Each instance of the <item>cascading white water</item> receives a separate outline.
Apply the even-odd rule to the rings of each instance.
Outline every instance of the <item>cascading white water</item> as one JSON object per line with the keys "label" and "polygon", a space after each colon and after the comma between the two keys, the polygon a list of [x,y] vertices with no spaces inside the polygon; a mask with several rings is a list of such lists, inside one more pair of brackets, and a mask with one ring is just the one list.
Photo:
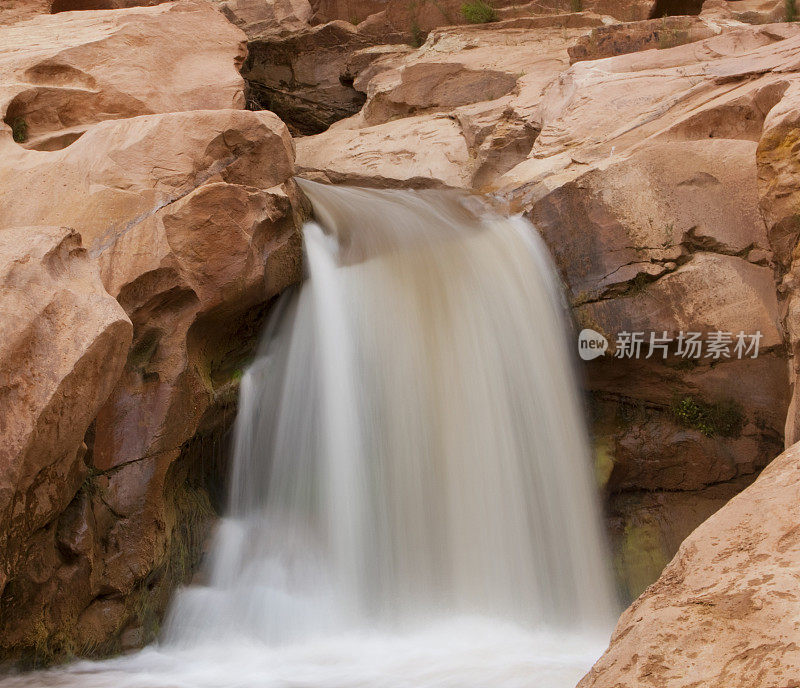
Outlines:
{"label": "cascading white water", "polygon": [[592,480],[588,444],[573,372],[559,287],[544,247],[529,224],[470,207],[472,200],[436,192],[381,191],[332,187],[301,181],[318,219],[304,228],[309,278],[278,303],[256,360],[243,377],[236,429],[229,513],[217,529],[204,586],[191,586],[176,595],[161,645],[133,656],[101,663],[84,663],[56,675],[62,686],[79,676],[81,686],[127,686],[369,688],[443,686],[568,688],[582,675],[603,647],[616,608]]}

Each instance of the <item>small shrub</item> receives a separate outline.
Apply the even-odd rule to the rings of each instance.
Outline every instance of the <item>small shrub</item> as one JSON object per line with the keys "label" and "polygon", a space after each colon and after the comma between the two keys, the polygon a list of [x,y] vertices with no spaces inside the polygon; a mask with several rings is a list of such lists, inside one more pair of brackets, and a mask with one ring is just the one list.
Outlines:
{"label": "small shrub", "polygon": [[707,437],[719,436],[728,437],[738,437],[741,433],[744,422],[744,417],[738,404],[731,401],[726,401],[710,404],[699,401],[691,397],[684,397],[674,403],[671,410],[676,421],[681,425],[697,430]]}
{"label": "small shrub", "polygon": [[18,117],[11,122],[13,140],[17,143],[25,143],[28,139],[28,125],[25,119]]}
{"label": "small shrub", "polygon": [[420,29],[419,25],[416,20],[412,22],[411,29],[412,38],[411,43],[412,47],[419,48],[424,43],[425,37],[424,32]]}
{"label": "small shrub", "polygon": [[582,0],[570,0],[570,7],[572,12],[583,12],[583,4]]}
{"label": "small shrub", "polygon": [[476,0],[462,5],[461,12],[468,23],[475,24],[488,23],[497,21],[497,14],[494,8],[482,0]]}
{"label": "small shrub", "polygon": [[797,21],[797,13],[796,0],[785,0],[785,20],[788,22],[793,22]]}

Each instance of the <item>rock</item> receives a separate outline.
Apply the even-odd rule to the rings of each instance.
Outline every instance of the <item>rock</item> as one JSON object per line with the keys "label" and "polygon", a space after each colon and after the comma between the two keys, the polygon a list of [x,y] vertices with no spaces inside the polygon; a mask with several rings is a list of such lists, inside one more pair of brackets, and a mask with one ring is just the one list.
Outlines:
{"label": "rock", "polygon": [[170,2],[174,0],[52,0],[50,10],[52,14],[69,11],[103,10],[122,9],[143,6],[154,6],[166,2]]}
{"label": "rock", "polygon": [[[286,129],[273,113],[221,110],[152,115],[96,124],[68,148],[48,153],[30,152],[6,142],[14,150],[0,170],[3,206],[10,209],[8,221],[23,216],[42,226],[55,216],[81,230],[89,254],[98,264],[105,288],[118,300],[133,324],[133,340],[121,378],[118,370],[107,403],[87,408],[87,424],[75,427],[80,439],[93,417],[86,459],[92,469],[90,514],[83,523],[91,534],[92,575],[71,569],[70,589],[63,589],[64,567],[53,553],[44,578],[30,562],[13,581],[21,593],[12,614],[0,613],[15,623],[0,627],[0,643],[12,654],[23,653],[31,646],[35,620],[43,618],[47,633],[57,634],[67,608],[77,613],[102,598],[118,602],[72,627],[71,643],[78,647],[92,646],[99,634],[112,642],[135,616],[138,594],[148,594],[154,620],[176,581],[175,567],[186,572],[192,560],[172,561],[182,551],[175,543],[181,528],[201,527],[211,513],[207,495],[185,483],[193,460],[192,437],[211,422],[224,389],[243,363],[231,349],[231,327],[244,337],[246,321],[272,296],[300,278],[299,193],[292,182],[294,150]],[[166,565],[172,573],[159,575],[157,590],[139,593],[143,580]],[[41,556],[59,550],[43,541],[38,547]],[[19,192],[36,187],[39,193]]]}
{"label": "rock", "polygon": [[790,686],[800,673],[800,654],[796,648],[797,622],[800,606],[795,589],[800,570],[797,523],[800,518],[800,447],[795,445],[767,466],[758,480],[696,529],[684,542],[659,579],[621,616],[606,653],[580,683],[578,688],[597,688],[633,685],[644,687],[673,688],[696,686]]}
{"label": "rock", "polygon": [[[2,29],[0,64],[5,125],[0,131],[0,236],[18,226],[68,225],[80,234],[101,294],[117,310],[127,336],[118,353],[103,353],[102,381],[86,356],[85,384],[99,394],[87,399],[78,382],[66,401],[81,408],[63,410],[64,422],[73,419],[62,439],[71,449],[42,449],[38,461],[52,461],[53,469],[34,478],[46,486],[56,481],[61,491],[39,490],[40,507],[31,510],[27,526],[7,555],[13,559],[0,601],[0,644],[7,658],[46,661],[67,655],[109,651],[152,641],[171,590],[190,575],[202,552],[202,539],[213,515],[213,473],[222,459],[207,448],[219,444],[235,403],[237,373],[246,362],[271,297],[300,278],[301,256],[299,225],[306,209],[294,182],[293,144],[286,128],[274,114],[230,109],[244,106],[244,82],[237,70],[244,56],[244,35],[208,3],[176,2],[154,7],[46,15]],[[58,305],[72,292],[78,304],[94,295],[77,279],[59,291]],[[44,396],[59,379],[40,375],[30,382]],[[70,343],[52,339],[52,347],[77,352],[82,338]],[[83,319],[92,324],[106,312],[98,307]],[[34,499],[21,482],[17,498]]]}
{"label": "rock", "polygon": [[[757,144],[750,140],[706,139],[642,144],[629,156],[609,159],[555,188],[533,203],[529,215],[546,240],[574,298],[579,302],[611,297],[628,289],[641,276],[662,274],[667,262],[684,260],[691,251],[702,250],[738,256],[749,250],[768,248],[769,244],[760,212],[755,156]],[[573,232],[574,226],[581,226],[585,231]]]}
{"label": "rock", "polygon": [[[298,171],[308,178],[336,183],[353,183],[376,187],[398,187],[416,188],[441,186],[464,188],[470,185],[470,155],[458,124],[446,116],[431,115],[404,119],[378,126],[352,130],[341,127],[335,127],[320,135],[302,138],[297,141]],[[425,142],[425,150],[421,149],[420,142]]]}
{"label": "rock", "polygon": [[[785,0],[726,0],[727,9],[736,20],[753,24],[767,24],[777,22],[786,21],[786,4]],[[708,1],[704,5],[704,12]]]}
{"label": "rock", "polygon": [[33,573],[38,583],[61,564],[65,580],[74,570],[71,561],[85,544],[79,527],[64,541],[64,554],[55,547],[55,521],[67,507],[87,478],[85,432],[111,392],[122,371],[131,339],[131,324],[123,309],[104,289],[96,266],[89,258],[78,233],[65,228],[39,227],[0,227],[0,402],[4,411],[0,423],[3,441],[0,451],[0,546],[2,571],[0,586],[5,601],[1,625],[7,628],[23,619],[9,611],[23,594],[20,579],[29,564],[32,550],[37,558]]}
{"label": "rock", "polygon": [[[312,4],[315,9],[315,20],[319,22],[342,20],[357,25],[361,33],[379,38],[384,42],[407,41],[414,45],[421,45],[430,31],[441,27],[469,24],[463,9],[465,3],[461,0],[426,0],[410,3],[405,0],[317,0]],[[552,17],[568,13],[579,15],[581,11],[607,16],[624,21],[644,20],[656,15],[652,14],[657,3],[653,0],[585,0],[578,2],[571,0],[538,0],[534,2],[518,2],[514,0],[495,0],[491,4],[495,11],[495,20],[485,25],[493,27],[507,19],[539,17],[545,22],[537,27],[557,25]],[[696,13],[700,11],[698,3]]]}
{"label": "rock", "polygon": [[[377,185],[400,184],[412,179],[415,185],[477,186],[513,167],[528,154],[538,131],[533,107],[549,83],[568,65],[567,44],[588,28],[506,29],[490,30],[483,27],[462,27],[433,31],[424,46],[413,52],[375,49],[356,52],[346,66],[356,88],[368,96],[362,113],[325,133],[298,143],[298,165],[306,174],[324,173],[330,180],[367,182],[373,176]],[[432,156],[430,143],[434,130],[439,132]],[[343,155],[344,147],[356,158]],[[421,178],[430,173],[428,182]]]}
{"label": "rock", "polygon": [[800,237],[800,219],[797,213],[797,204],[800,200],[797,183],[800,172],[797,156],[797,141],[800,134],[800,90],[794,83],[786,89],[780,102],[771,109],[764,122],[764,133],[759,143],[757,155],[761,201],[760,207],[763,212],[772,251],[776,260],[781,280],[780,288],[786,314],[784,323],[790,351],[793,386],[792,399],[786,422],[786,442],[795,442],[800,436],[800,430],[797,380],[800,373],[800,298],[798,294],[798,277],[800,273],[800,264],[797,259],[797,248]]}
{"label": "rock", "polygon": [[0,0],[0,26],[8,25],[42,14],[47,14],[50,10],[51,0]]}
{"label": "rock", "polygon": [[493,101],[514,91],[541,91],[567,65],[565,47],[570,38],[584,32],[584,28],[567,32],[545,29],[534,31],[515,29],[487,30],[481,26],[433,31],[424,46],[413,52],[379,58],[360,71],[354,81],[354,87],[368,96],[361,118],[370,125],[427,111],[449,112],[455,108],[485,101]]}
{"label": "rock", "polygon": [[[713,138],[758,140],[766,113],[780,98],[786,87],[786,74],[797,67],[798,27],[785,24],[733,30],[705,40],[669,49],[617,56],[600,61],[576,63],[553,83],[539,106],[542,128],[527,162],[517,171],[513,170],[499,183],[520,189],[523,177],[530,186],[534,179],[563,173],[565,166],[561,154],[570,155],[567,165],[573,168],[625,153],[649,137],[665,140],[691,140]],[[635,78],[638,88],[631,89],[630,84]]]}
{"label": "rock", "polygon": [[[0,136],[14,137],[21,146],[38,150],[56,150],[72,143],[93,123],[139,115],[191,109],[239,108],[244,106],[244,83],[238,70],[245,56],[245,36],[209,4],[200,2],[174,2],[146,8],[46,15],[0,29],[0,71],[4,76],[0,92]],[[197,41],[202,34],[207,40]]]}
{"label": "rock", "polygon": [[[755,476],[750,476],[689,491],[680,490],[663,492],[627,491],[614,495],[611,501],[609,522],[614,565],[623,596],[629,602],[636,598],[654,581],[677,552],[684,539],[701,523],[722,507],[732,498],[752,483]],[[689,462],[683,461],[684,472]]]}
{"label": "rock", "polygon": [[708,21],[703,17],[683,16],[672,16],[655,19],[603,26],[594,29],[590,35],[581,37],[575,45],[568,48],[571,62],[586,60],[592,60],[651,49],[666,49],[712,37],[721,31],[720,23]]}
{"label": "rock", "polygon": [[339,77],[345,72],[349,55],[371,43],[347,22],[337,21],[310,28],[285,38],[268,37],[251,41],[249,55],[242,71],[250,86],[250,96],[257,106],[273,111],[283,119],[294,133],[312,134],[322,132],[335,122],[358,112],[364,102],[364,96]]}
{"label": "rock", "polygon": [[292,33],[301,31],[307,27],[312,15],[312,8],[307,0],[214,0],[222,13],[233,23],[240,28],[251,38],[271,36],[286,36]]}

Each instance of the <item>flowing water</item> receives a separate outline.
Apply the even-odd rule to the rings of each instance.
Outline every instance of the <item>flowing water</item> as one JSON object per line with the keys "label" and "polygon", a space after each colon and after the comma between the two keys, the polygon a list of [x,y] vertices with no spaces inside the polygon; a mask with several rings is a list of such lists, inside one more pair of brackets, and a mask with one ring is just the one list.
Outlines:
{"label": "flowing water", "polygon": [[549,260],[532,227],[520,218],[499,218],[468,199],[442,193],[363,190],[300,182],[313,203],[316,220],[305,227],[308,280],[280,298],[255,361],[242,378],[228,513],[218,526],[203,584],[185,588],[175,596],[160,643],[134,655],[6,680],[12,685],[153,688],[424,688],[441,685],[456,688],[571,688],[603,649],[616,610],[591,472],[591,462],[565,323],[565,307]]}

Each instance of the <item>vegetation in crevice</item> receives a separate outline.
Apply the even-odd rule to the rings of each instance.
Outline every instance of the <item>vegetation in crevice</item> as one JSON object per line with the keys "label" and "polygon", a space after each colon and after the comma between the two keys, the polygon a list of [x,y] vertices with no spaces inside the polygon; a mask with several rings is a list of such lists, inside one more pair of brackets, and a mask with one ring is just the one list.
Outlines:
{"label": "vegetation in crevice", "polygon": [[734,438],[740,436],[744,423],[744,415],[739,404],[730,400],[708,403],[690,396],[686,396],[674,401],[670,409],[673,419],[681,426],[697,430],[707,437],[721,436]]}
{"label": "vegetation in crevice", "polygon": [[461,11],[466,21],[472,24],[478,24],[495,22],[498,18],[497,13],[493,7],[483,0],[475,0],[462,5]]}
{"label": "vegetation in crevice", "polygon": [[16,117],[11,123],[12,134],[13,140],[17,143],[24,143],[28,140],[29,130],[27,121],[21,117]]}

